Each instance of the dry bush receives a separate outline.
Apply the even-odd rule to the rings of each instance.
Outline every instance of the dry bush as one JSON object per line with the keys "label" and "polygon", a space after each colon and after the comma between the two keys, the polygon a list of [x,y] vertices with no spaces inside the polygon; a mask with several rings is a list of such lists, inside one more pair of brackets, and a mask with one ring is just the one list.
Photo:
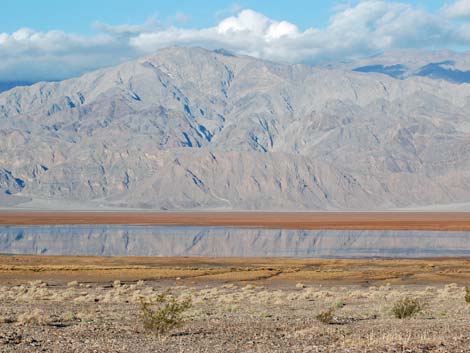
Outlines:
{"label": "dry bush", "polygon": [[335,310],[334,308],[331,308],[327,310],[322,312],[321,312],[314,317],[320,322],[324,324],[330,324],[333,322]]}
{"label": "dry bush", "polygon": [[8,316],[0,315],[0,324],[7,324],[15,322],[16,321],[12,318]]}
{"label": "dry bush", "polygon": [[422,311],[424,306],[419,299],[414,298],[410,297],[407,297],[400,299],[393,305],[392,309],[392,313],[395,318],[402,319],[411,317],[416,314]]}
{"label": "dry bush", "polygon": [[470,304],[470,287],[468,286],[466,286],[465,289],[465,299],[466,303]]}
{"label": "dry bush", "polygon": [[[167,292],[159,294],[154,305],[141,298],[141,309],[143,324],[146,331],[151,332],[159,336],[164,336],[174,329],[182,326],[183,322],[183,313],[191,307],[192,303],[189,297],[183,300],[178,300],[173,297],[169,297]],[[151,307],[155,305],[155,309]]]}
{"label": "dry bush", "polygon": [[96,320],[96,316],[94,313],[86,312],[79,312],[74,315],[76,320],[77,319],[81,321],[79,322],[86,323],[90,323]]}
{"label": "dry bush", "polygon": [[51,324],[52,322],[49,316],[48,316],[42,311],[38,309],[33,310],[35,311],[24,313],[18,316],[17,322],[22,325],[30,324],[35,325],[46,326]]}

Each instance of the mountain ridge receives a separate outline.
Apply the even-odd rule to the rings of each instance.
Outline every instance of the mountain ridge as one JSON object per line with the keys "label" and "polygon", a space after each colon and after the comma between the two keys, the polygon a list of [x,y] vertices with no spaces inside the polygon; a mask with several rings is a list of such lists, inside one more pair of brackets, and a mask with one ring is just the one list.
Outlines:
{"label": "mountain ridge", "polygon": [[[90,202],[107,207],[131,207],[161,209],[221,208],[226,209],[381,209],[467,202],[470,196],[470,119],[467,112],[470,107],[470,85],[435,78],[412,76],[400,79],[374,72],[354,72],[355,65],[328,68],[270,62],[244,56],[199,48],[168,48],[140,59],[64,81],[16,88],[0,94],[0,167],[10,172],[7,185],[0,183],[0,194],[12,188],[12,180],[20,179],[24,184],[22,188],[13,188],[11,196],[79,202]],[[468,54],[462,54],[462,62],[466,62]]]}

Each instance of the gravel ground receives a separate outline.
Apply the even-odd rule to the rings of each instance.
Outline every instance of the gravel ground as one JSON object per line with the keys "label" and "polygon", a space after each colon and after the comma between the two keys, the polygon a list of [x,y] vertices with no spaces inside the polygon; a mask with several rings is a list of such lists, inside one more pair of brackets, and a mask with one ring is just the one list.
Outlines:
{"label": "gravel ground", "polygon": [[[5,285],[0,287],[0,345],[2,352],[253,352],[470,352],[470,309],[464,298],[464,287],[454,284],[443,286],[399,286],[385,285],[378,287],[340,286],[306,286],[302,284],[280,287],[266,287],[244,283],[232,284],[214,284],[191,286],[174,286],[170,289],[172,297],[179,301],[191,296],[193,306],[184,313],[184,325],[161,337],[143,329],[140,300],[155,301],[159,293],[170,288],[158,281],[142,282],[87,284],[73,283],[49,285],[41,280],[20,285]],[[405,297],[418,298],[425,308],[412,318],[402,320],[394,318],[390,311],[395,301]],[[317,321],[316,315],[334,307],[334,315],[328,324]]]}

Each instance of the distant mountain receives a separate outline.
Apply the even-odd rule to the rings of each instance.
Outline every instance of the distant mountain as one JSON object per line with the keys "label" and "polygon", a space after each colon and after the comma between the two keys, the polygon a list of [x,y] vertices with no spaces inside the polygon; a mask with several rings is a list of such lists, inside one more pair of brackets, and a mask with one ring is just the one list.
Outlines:
{"label": "distant mountain", "polygon": [[34,200],[22,206],[40,207],[69,204],[84,207],[131,207],[165,209],[223,208],[228,209],[383,209],[469,202],[470,196],[470,84],[466,83],[466,72],[470,70],[470,54],[448,52],[395,52],[352,62],[320,67],[274,63],[219,50],[168,48],[138,60],[61,82],[35,84],[29,87],[17,87],[0,95],[0,193],[7,196]]}
{"label": "distant mountain", "polygon": [[399,64],[387,66],[381,65],[371,65],[358,67],[353,69],[353,71],[368,73],[374,72],[383,74],[388,75],[395,78],[405,78],[408,73],[408,70],[406,66]]}
{"label": "distant mountain", "polygon": [[346,64],[341,64],[342,68],[348,67],[357,72],[372,72],[384,74],[396,78],[403,79],[414,76],[419,76],[444,80],[455,83],[470,83],[470,53],[456,53],[448,51],[424,52],[426,51],[400,51],[385,54],[364,59]]}

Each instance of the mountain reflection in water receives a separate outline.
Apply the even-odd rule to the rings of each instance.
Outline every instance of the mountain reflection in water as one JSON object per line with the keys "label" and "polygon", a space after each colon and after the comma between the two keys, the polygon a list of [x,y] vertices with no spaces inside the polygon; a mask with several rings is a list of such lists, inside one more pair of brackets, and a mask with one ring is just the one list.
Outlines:
{"label": "mountain reflection in water", "polygon": [[210,227],[117,226],[49,226],[15,227],[0,227],[0,252],[4,254],[84,255],[89,256],[197,256],[220,257],[286,257],[309,258],[359,258],[382,257],[405,258],[470,256],[470,232],[418,231],[404,231],[310,230],[280,230]]}

